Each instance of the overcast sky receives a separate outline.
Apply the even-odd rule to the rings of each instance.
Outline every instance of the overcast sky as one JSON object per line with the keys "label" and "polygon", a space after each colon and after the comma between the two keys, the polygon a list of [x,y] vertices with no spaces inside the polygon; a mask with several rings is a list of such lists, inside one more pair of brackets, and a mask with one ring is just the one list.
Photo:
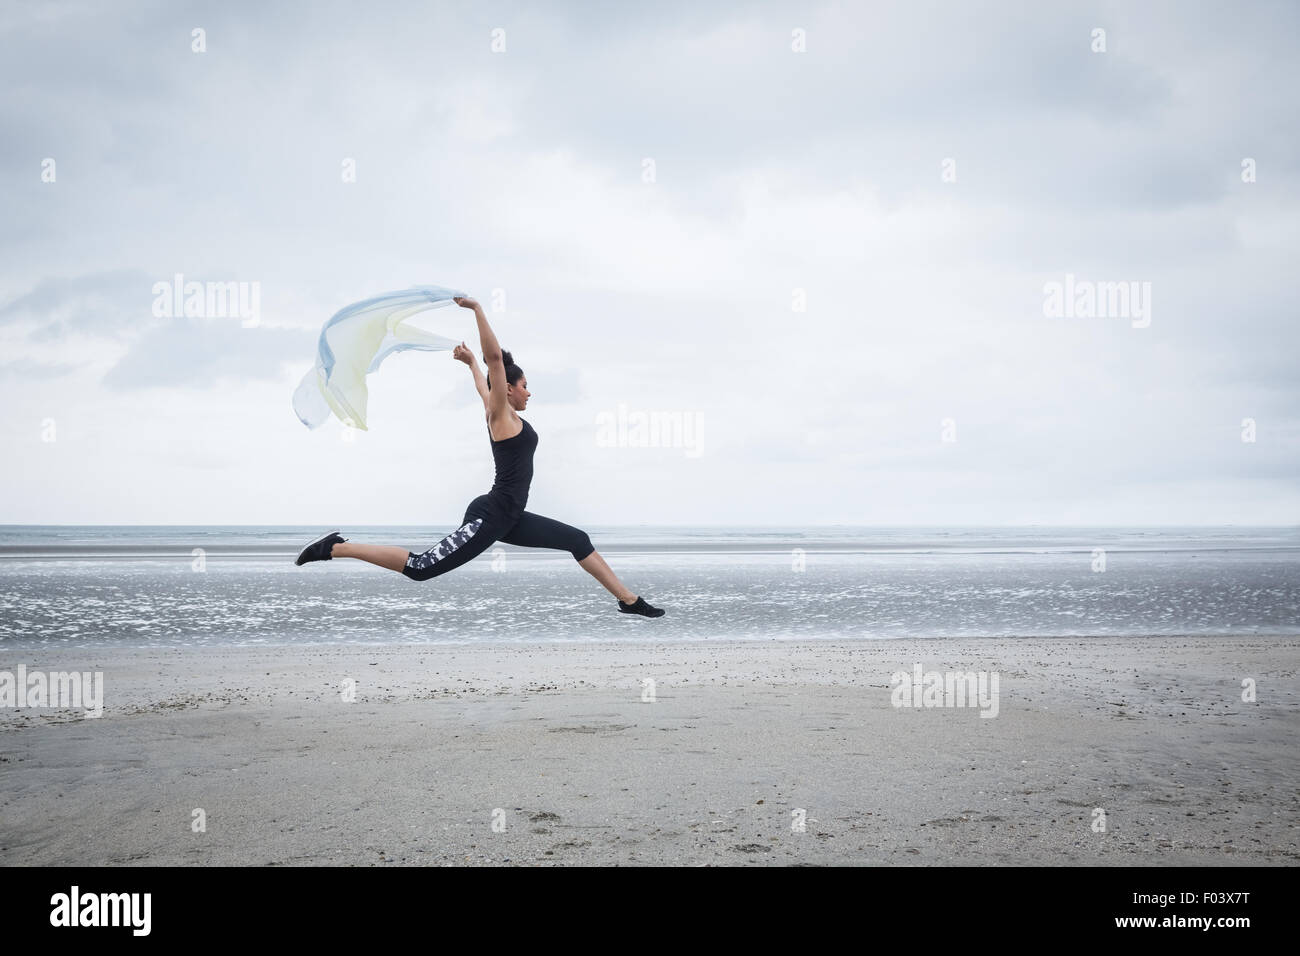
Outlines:
{"label": "overcast sky", "polygon": [[[370,379],[369,433],[304,428],[289,406],[324,320],[348,302],[421,283],[457,287],[506,307],[488,314],[535,396],[525,414],[541,436],[529,509],[574,524],[1295,524],[1300,522],[1297,289],[1300,278],[1300,11],[1294,3],[424,3],[5,3],[0,11],[0,437],[13,452],[0,480],[0,523],[452,524],[493,479],[488,437],[467,370],[445,353],[398,354]],[[155,316],[153,286],[179,274],[188,281],[257,283],[259,319]],[[610,444],[597,421],[625,412],[681,413],[693,429],[675,448]],[[1126,314],[1052,316],[1047,288],[1136,282]],[[478,345],[469,311],[430,312],[421,326]]]}

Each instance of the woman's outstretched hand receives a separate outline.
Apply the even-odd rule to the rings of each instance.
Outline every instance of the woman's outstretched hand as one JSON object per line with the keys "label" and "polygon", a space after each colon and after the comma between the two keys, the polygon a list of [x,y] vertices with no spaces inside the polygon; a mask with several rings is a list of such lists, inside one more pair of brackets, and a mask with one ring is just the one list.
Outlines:
{"label": "woman's outstretched hand", "polygon": [[454,297],[453,300],[459,306],[470,309],[477,309],[479,305],[476,300],[471,297]]}
{"label": "woman's outstretched hand", "polygon": [[466,364],[472,367],[475,360],[473,354],[463,342],[453,348],[453,358]]}

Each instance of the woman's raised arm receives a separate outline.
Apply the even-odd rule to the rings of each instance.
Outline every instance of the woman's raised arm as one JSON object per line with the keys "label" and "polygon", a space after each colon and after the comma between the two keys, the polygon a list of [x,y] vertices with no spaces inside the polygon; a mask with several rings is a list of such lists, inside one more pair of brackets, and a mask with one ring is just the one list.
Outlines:
{"label": "woman's raised arm", "polygon": [[471,297],[460,297],[453,300],[460,306],[471,309],[475,312],[480,338],[480,343],[490,385],[487,402],[489,419],[493,420],[505,412],[508,405],[506,397],[507,381],[500,345],[479,303]]}
{"label": "woman's raised arm", "polygon": [[463,342],[454,348],[453,356],[456,360],[464,362],[470,369],[473,377],[476,389],[484,403],[486,409],[489,398],[489,392],[485,377],[471,351]]}

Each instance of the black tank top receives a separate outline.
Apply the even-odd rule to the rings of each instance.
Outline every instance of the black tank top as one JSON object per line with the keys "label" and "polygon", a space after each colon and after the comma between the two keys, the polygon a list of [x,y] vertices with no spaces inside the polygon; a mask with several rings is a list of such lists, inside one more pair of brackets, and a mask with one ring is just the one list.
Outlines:
{"label": "black tank top", "polygon": [[498,441],[492,439],[489,425],[489,434],[495,465],[495,480],[489,494],[513,514],[519,514],[524,511],[533,474],[533,455],[538,443],[538,435],[526,420],[520,419],[523,424],[521,432],[510,438]]}

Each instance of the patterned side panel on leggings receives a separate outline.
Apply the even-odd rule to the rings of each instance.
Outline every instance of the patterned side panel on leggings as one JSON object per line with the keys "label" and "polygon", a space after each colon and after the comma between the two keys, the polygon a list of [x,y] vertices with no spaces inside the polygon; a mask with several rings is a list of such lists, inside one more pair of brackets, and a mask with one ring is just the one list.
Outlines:
{"label": "patterned side panel on leggings", "polygon": [[428,569],[439,560],[447,557],[460,547],[468,542],[481,526],[484,519],[476,518],[450,534],[432,548],[420,554],[409,557],[405,566],[417,572]]}

